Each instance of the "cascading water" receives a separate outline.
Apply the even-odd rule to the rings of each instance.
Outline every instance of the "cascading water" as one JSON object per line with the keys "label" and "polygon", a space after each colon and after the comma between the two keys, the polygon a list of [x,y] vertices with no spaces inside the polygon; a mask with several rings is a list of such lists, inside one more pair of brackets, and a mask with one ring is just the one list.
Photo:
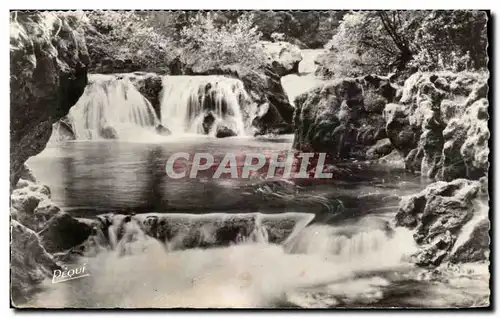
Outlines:
{"label": "cascading water", "polygon": [[290,103],[294,103],[295,98],[299,95],[324,83],[322,79],[317,78],[314,74],[317,67],[315,60],[319,54],[323,53],[325,50],[317,49],[312,50],[302,50],[301,53],[303,58],[299,65],[299,74],[292,74],[282,77],[281,80],[282,85],[289,99]]}
{"label": "cascading water", "polygon": [[[52,307],[68,306],[127,307],[253,307],[272,306],[285,298],[301,303],[305,300],[304,291],[321,286],[343,286],[340,290],[345,290],[345,279],[351,284],[353,276],[359,273],[392,269],[401,265],[401,255],[407,251],[406,241],[412,240],[410,231],[396,232],[392,238],[376,231],[363,238],[354,235],[351,240],[339,232],[344,228],[325,226],[306,226],[313,218],[310,214],[286,213],[281,215],[247,214],[190,215],[176,214],[152,214],[130,216],[107,215],[100,221],[108,226],[109,248],[92,258],[84,257],[80,261],[87,265],[90,276],[84,279],[75,280],[73,284],[50,284],[46,293],[40,294],[33,302]],[[176,237],[164,241],[155,239],[143,232],[147,227],[155,225],[144,221],[157,217],[158,224],[170,233],[177,232]],[[169,246],[176,241],[200,242],[201,234],[206,234],[204,241],[216,243],[211,249],[180,247],[173,249]],[[221,241],[217,242],[230,228],[251,229],[228,246]],[[328,248],[318,242],[334,240],[344,247],[346,253]],[[367,284],[360,281],[356,288],[358,292],[366,291]],[[271,235],[275,241],[277,236],[284,236],[281,244],[271,243]],[[381,246],[374,247],[368,242],[373,239],[380,240]],[[348,245],[366,246],[366,250],[352,249]],[[286,224],[292,217],[296,226],[290,228]],[[384,257],[375,257],[383,253]]]}
{"label": "cascading water", "polygon": [[245,135],[245,126],[242,109],[249,106],[252,102],[241,81],[237,79],[220,76],[164,76],[161,107],[161,123],[175,134],[193,133],[214,135],[220,125],[233,130],[238,135]]}
{"label": "cascading water", "polygon": [[99,77],[91,79],[92,83],[87,86],[83,95],[75,105],[70,110],[68,117],[72,125],[76,139],[82,140],[97,139],[127,139],[132,136],[137,135],[137,131],[151,130],[153,132],[155,127],[159,122],[153,108],[150,103],[134,86],[128,79],[118,79],[99,75]]}

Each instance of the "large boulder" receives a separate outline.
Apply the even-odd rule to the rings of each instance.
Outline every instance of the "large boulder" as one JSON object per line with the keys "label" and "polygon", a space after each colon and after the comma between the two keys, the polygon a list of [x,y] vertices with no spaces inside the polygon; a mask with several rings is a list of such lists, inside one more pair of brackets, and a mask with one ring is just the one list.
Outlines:
{"label": "large boulder", "polygon": [[487,75],[480,73],[454,73],[448,72],[420,73],[414,74],[406,80],[398,104],[387,104],[384,111],[387,135],[396,148],[404,155],[407,169],[417,171],[428,177],[449,181],[458,178],[478,179],[487,174],[489,149],[488,145],[489,133],[488,126]]}
{"label": "large boulder", "polygon": [[221,138],[237,136],[237,134],[233,129],[226,125],[222,124],[221,124],[217,126],[216,135],[217,138]]}
{"label": "large boulder", "polygon": [[44,149],[52,133],[52,124],[65,115],[81,96],[87,84],[87,66],[90,61],[83,36],[76,31],[78,19],[70,14],[59,13],[46,11],[29,11],[23,12],[17,11],[11,13],[12,17],[10,25],[10,89],[11,111],[10,142],[11,147],[10,156],[10,181],[11,187],[15,186],[19,177],[19,172],[26,160]]}
{"label": "large boulder", "polygon": [[[414,240],[422,247],[414,256],[415,263],[422,266],[436,266],[445,261],[452,260],[456,262],[472,259],[478,261],[487,259],[488,245],[487,234],[480,235],[477,228],[484,228],[488,213],[487,204],[483,203],[488,199],[483,196],[480,182],[463,179],[457,179],[451,182],[440,181],[432,184],[418,194],[402,198],[396,218],[397,225],[406,227],[414,230]],[[472,253],[470,245],[478,249]]]}
{"label": "large boulder", "polygon": [[89,225],[78,221],[63,211],[50,200],[50,189],[36,180],[29,169],[24,165],[20,172],[21,177],[11,193],[11,282],[13,303],[17,306],[27,301],[30,294],[36,291],[42,281],[51,277],[54,269],[60,269],[55,257],[51,253],[70,249],[87,240],[91,233]]}
{"label": "large boulder", "polygon": [[388,138],[378,140],[375,145],[371,146],[367,151],[366,155],[368,159],[377,159],[385,156],[390,154],[394,148],[391,142]]}
{"label": "large boulder", "polygon": [[289,74],[298,73],[299,68],[299,64],[302,60],[301,49],[297,46],[284,41],[274,42],[262,41],[256,45],[260,45],[266,55],[267,59],[267,63],[271,68],[273,72],[277,74],[281,77]]}
{"label": "large boulder", "polygon": [[394,101],[396,88],[390,83],[390,78],[373,75],[364,77],[339,79],[330,81],[325,84],[299,96],[295,100],[296,110],[294,116],[295,133],[294,148],[303,151],[327,152],[334,158],[340,159],[357,158],[362,159],[367,157],[366,153],[368,149],[378,141],[387,137],[382,105]]}
{"label": "large boulder", "polygon": [[36,181],[32,182],[21,178],[11,194],[11,218],[31,230],[35,231],[40,238],[40,242],[48,252],[60,251],[77,245],[83,242],[90,234],[90,227],[86,224],[79,221],[63,211],[50,200],[50,191],[48,187]]}
{"label": "large boulder", "polygon": [[[20,179],[16,187],[11,194],[11,215],[12,219],[17,221],[35,231],[40,230],[42,225],[39,221],[41,214],[47,214],[46,211],[48,210],[45,202],[50,202],[50,192],[49,188],[36,182]],[[46,208],[38,208],[42,206]]]}
{"label": "large boulder", "polygon": [[449,260],[453,263],[466,262],[474,262],[483,261],[489,259],[490,252],[489,248],[490,242],[490,222],[486,216],[471,226],[467,234],[471,234],[467,238],[462,241],[457,243],[450,254]]}
{"label": "large boulder", "polygon": [[60,211],[55,215],[46,223],[44,228],[39,232],[40,240],[47,251],[51,253],[64,251],[82,243],[90,236],[92,228],[89,225],[74,218],[66,212]]}
{"label": "large boulder", "polygon": [[30,296],[37,291],[38,286],[46,279],[52,276],[55,270],[61,269],[52,256],[45,249],[42,245],[37,234],[32,230],[12,219],[10,226],[11,228],[10,262],[11,292],[12,305],[17,306],[28,301]]}
{"label": "large boulder", "polygon": [[274,131],[276,127],[289,126],[285,133],[291,133],[293,129],[292,126],[293,116],[295,108],[290,103],[281,83],[280,76],[268,69],[263,70],[238,72],[238,76],[244,84],[247,91],[252,97],[257,105],[268,105],[267,112],[260,112],[260,116],[255,117],[253,122],[258,130],[257,134],[266,134]]}
{"label": "large boulder", "polygon": [[337,157],[346,157],[350,154],[347,152],[355,141],[354,132],[354,127],[352,127],[352,117],[358,117],[363,107],[362,86],[353,79],[343,79],[330,82],[307,93],[298,96],[295,101],[296,109],[294,116],[295,135],[294,139],[293,148],[300,150],[313,150],[319,152],[327,152],[332,153]]}

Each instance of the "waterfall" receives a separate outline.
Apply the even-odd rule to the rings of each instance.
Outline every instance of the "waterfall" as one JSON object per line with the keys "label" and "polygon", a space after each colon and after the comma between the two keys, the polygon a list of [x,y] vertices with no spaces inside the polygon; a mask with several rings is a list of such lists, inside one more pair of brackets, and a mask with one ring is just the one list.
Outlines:
{"label": "waterfall", "polygon": [[214,135],[220,125],[231,129],[238,135],[245,135],[245,127],[242,110],[248,107],[252,102],[241,81],[237,79],[220,76],[164,76],[163,81],[163,89],[161,99],[161,123],[175,134],[193,133]]}
{"label": "waterfall", "polygon": [[306,228],[287,246],[288,250],[293,253],[319,254],[322,255],[335,255],[340,257],[346,261],[358,261],[362,259],[370,259],[371,255],[383,255],[388,260],[392,260],[397,263],[405,256],[417,251],[417,247],[413,239],[412,231],[404,228],[398,228],[392,229],[391,227],[383,228],[377,227],[361,229],[360,224],[354,226],[348,227],[321,225],[313,225]]}
{"label": "waterfall", "polygon": [[113,77],[100,76],[85,88],[84,93],[77,103],[70,110],[68,117],[72,125],[76,139],[84,140],[93,139],[126,139],[130,136],[134,136],[138,131],[149,130],[153,131],[158,122],[155,112],[149,101],[143,96],[140,93],[128,79],[117,79]]}
{"label": "waterfall", "polygon": [[301,53],[303,58],[299,65],[299,74],[290,74],[281,78],[281,82],[285,92],[287,95],[292,106],[296,97],[324,83],[324,80],[317,78],[314,74],[317,67],[314,60],[325,51],[321,49],[314,49],[312,50],[302,50]]}

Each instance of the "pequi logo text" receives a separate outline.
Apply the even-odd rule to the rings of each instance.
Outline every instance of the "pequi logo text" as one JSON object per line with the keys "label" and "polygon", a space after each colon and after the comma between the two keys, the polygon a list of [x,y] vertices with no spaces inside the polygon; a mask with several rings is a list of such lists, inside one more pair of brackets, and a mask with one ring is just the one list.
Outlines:
{"label": "pequi logo text", "polygon": [[52,283],[59,283],[76,279],[88,276],[91,276],[85,268],[86,264],[83,264],[83,266],[71,268],[69,270],[67,266],[63,266],[61,270],[54,270],[52,281]]}

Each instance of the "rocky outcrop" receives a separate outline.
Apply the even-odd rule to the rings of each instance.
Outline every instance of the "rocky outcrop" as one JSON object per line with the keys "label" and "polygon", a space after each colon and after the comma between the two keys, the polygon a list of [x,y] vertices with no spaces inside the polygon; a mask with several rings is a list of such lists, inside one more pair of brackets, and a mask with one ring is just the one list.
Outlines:
{"label": "rocky outcrop", "polygon": [[397,225],[406,227],[415,230],[414,239],[421,248],[414,256],[415,263],[422,266],[436,266],[445,261],[461,262],[468,261],[478,261],[487,260],[489,251],[489,242],[488,231],[480,232],[487,228],[488,214],[487,198],[482,194],[480,182],[463,179],[457,179],[451,182],[440,181],[432,184],[419,193],[402,199],[396,218]]}
{"label": "rocky outcrop", "polygon": [[[11,194],[11,218],[37,233],[45,248],[50,252],[66,249],[81,243],[90,235],[90,229],[88,225],[80,222],[73,218],[68,213],[64,212],[50,200],[50,191],[48,187],[36,181],[29,181],[21,178]],[[53,249],[52,246],[59,246]]]}
{"label": "rocky outcrop", "polygon": [[428,177],[449,181],[456,178],[478,179],[486,175],[489,167],[488,160],[489,151],[488,144],[489,134],[488,125],[487,76],[476,73],[458,73],[443,72],[439,73],[416,73],[406,80],[399,104],[389,104],[385,106],[384,114],[387,134],[394,146],[406,157],[405,161],[407,169],[417,171]]}
{"label": "rocky outcrop", "polygon": [[467,233],[469,236],[462,242],[456,246],[450,254],[449,261],[453,263],[468,262],[474,262],[483,261],[489,259],[490,252],[489,248],[490,240],[490,222],[487,217],[484,217],[472,225]]}
{"label": "rocky outcrop", "polygon": [[[40,238],[39,233],[58,215],[62,213],[59,208],[50,202],[50,189],[38,182],[24,163],[28,158],[37,154],[43,150],[51,135],[53,123],[63,117],[82,95],[87,84],[87,67],[89,60],[84,39],[75,29],[77,21],[69,14],[61,14],[50,12],[13,12],[10,26],[11,94],[11,158],[10,178],[11,192],[11,279],[12,303],[18,305],[26,301],[28,296],[35,291],[43,280],[51,276],[54,270],[60,268]],[[65,242],[74,233],[69,233],[64,237],[59,238]],[[61,233],[54,232],[55,237]]]}
{"label": "rocky outcrop", "polygon": [[46,250],[51,253],[64,251],[82,243],[91,235],[91,227],[85,223],[79,221],[71,216],[67,213],[61,211],[55,215],[45,224],[43,229],[38,233],[41,241]]}
{"label": "rocky outcrop", "polygon": [[66,115],[70,107],[74,105],[82,94],[87,84],[87,66],[89,62],[88,54],[83,36],[75,31],[76,20],[68,14],[57,14],[53,12],[36,12],[13,12],[10,27],[10,67],[11,71],[10,82],[11,115],[10,138],[11,149],[10,154],[10,183],[12,188],[17,184],[20,170],[27,159],[43,150],[52,133],[52,124],[62,117]]}
{"label": "rocky outcrop", "polygon": [[299,47],[295,45],[291,44],[287,42],[274,42],[262,41],[256,45],[260,45],[266,55],[267,63],[270,67],[272,71],[280,77],[291,74],[298,73],[298,68],[302,58],[301,52]]}
{"label": "rocky outcrop", "polygon": [[11,228],[11,243],[10,247],[11,255],[10,260],[11,294],[11,298],[14,305],[22,304],[28,300],[29,295],[33,294],[44,280],[53,275],[54,270],[62,269],[44,248],[40,242],[38,235],[32,230],[12,219],[10,226]]}
{"label": "rocky outcrop", "polygon": [[377,141],[375,145],[372,146],[367,150],[366,155],[367,159],[377,159],[385,156],[390,154],[394,148],[392,144],[388,138],[384,138]]}
{"label": "rocky outcrop", "polygon": [[[167,245],[171,249],[183,249],[200,247],[204,248],[226,246],[247,241],[260,242],[268,242],[276,244],[282,244],[288,241],[314,218],[313,214],[299,213],[285,213],[277,215],[272,215],[256,213],[226,214],[205,214],[201,215],[185,214],[158,214],[150,213],[132,216],[131,219],[139,222],[144,232],[148,235]],[[112,224],[117,225],[118,232],[121,232],[120,228],[125,216],[117,215],[105,215],[99,217],[103,226],[103,231]],[[122,234],[118,234],[119,240]]]}
{"label": "rocky outcrop", "polygon": [[51,253],[62,252],[84,242],[91,233],[91,227],[87,224],[80,222],[64,212],[50,200],[50,189],[46,186],[39,183],[32,175],[27,167],[23,166],[21,177],[11,194],[11,272],[12,302],[17,305],[24,302],[29,295],[35,291],[38,286],[43,280],[51,277],[54,269],[60,269],[60,266]]}
{"label": "rocky outcrop", "polygon": [[70,123],[68,123],[67,117],[64,117],[61,119],[53,125],[53,135],[55,135],[55,139],[58,141],[75,140],[76,138],[75,134],[72,127]]}
{"label": "rocky outcrop", "polygon": [[[490,135],[488,127],[489,114],[488,113],[488,102],[485,98],[481,98],[468,107],[462,117],[451,120],[443,133],[446,142],[443,151],[443,163],[440,177],[443,179],[448,179],[459,176],[465,175],[469,178],[477,180],[487,175],[489,167],[489,150],[488,143]],[[449,173],[448,170],[456,167],[456,161],[460,159],[460,155],[466,169],[453,174]],[[460,146],[460,137],[464,138],[464,143]]]}
{"label": "rocky outcrop", "polygon": [[419,135],[419,130],[411,126],[410,127],[408,115],[404,106],[397,104],[390,103],[385,106],[383,114],[386,125],[386,133],[391,142],[396,149],[406,156],[414,149],[417,147]]}
{"label": "rocky outcrop", "polygon": [[[257,106],[254,114],[247,114],[253,118],[251,123],[256,135],[262,135],[279,131],[283,133],[289,133],[293,132],[292,123],[294,108],[289,102],[288,98],[281,84],[280,77],[269,68],[250,70],[235,64],[222,67],[218,69],[208,70],[201,70],[196,72],[192,72],[187,75],[225,75],[240,79],[243,83],[246,91]],[[248,111],[244,109],[244,113]]]}
{"label": "rocky outcrop", "polygon": [[146,97],[153,107],[158,118],[161,118],[161,92],[163,87],[162,84],[162,78],[160,75],[153,73],[148,73],[136,72],[128,77],[134,85],[139,92],[145,97]]}
{"label": "rocky outcrop", "polygon": [[[396,88],[391,83],[389,78],[374,75],[370,75],[363,78],[349,78],[330,81],[323,85],[297,97],[295,101],[296,109],[294,116],[295,134],[294,149],[330,153],[333,158],[342,159],[354,158],[365,159],[369,148],[374,145],[380,140],[386,138],[385,123],[383,115],[383,106],[393,101],[396,95]],[[380,156],[387,154],[391,151],[381,151]],[[373,149],[368,156],[372,157],[375,152]]]}

